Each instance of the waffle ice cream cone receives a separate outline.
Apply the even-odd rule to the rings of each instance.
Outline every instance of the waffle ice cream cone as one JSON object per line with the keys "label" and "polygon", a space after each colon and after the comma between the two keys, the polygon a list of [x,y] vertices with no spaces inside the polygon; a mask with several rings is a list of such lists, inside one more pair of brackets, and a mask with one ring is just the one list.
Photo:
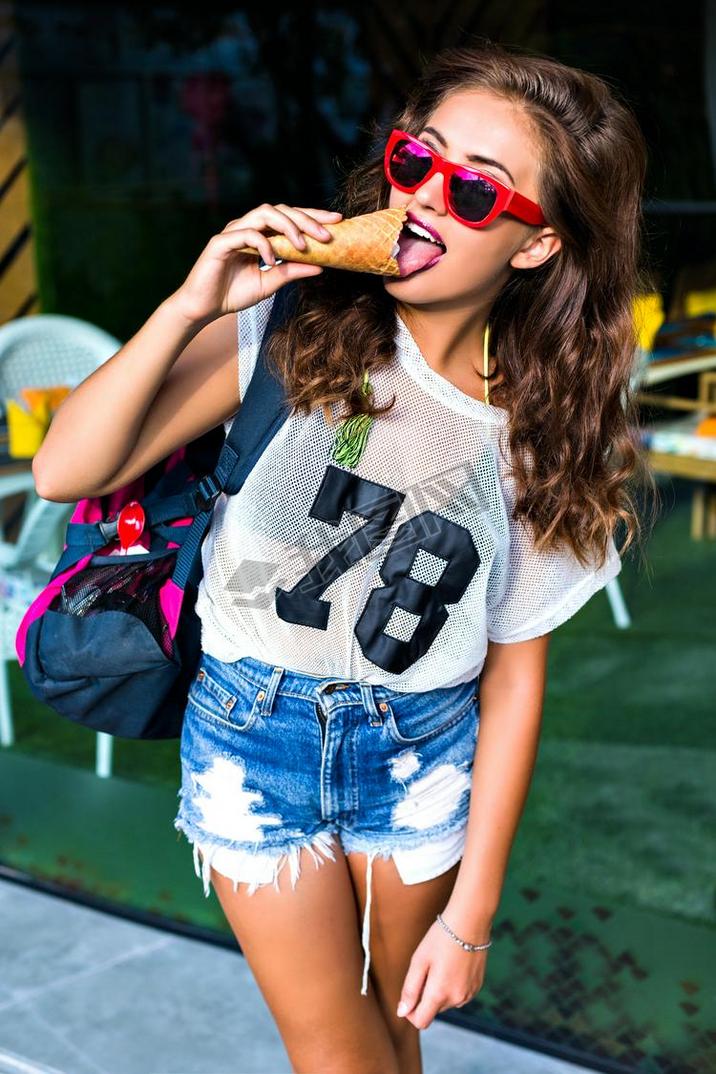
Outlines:
{"label": "waffle ice cream cone", "polygon": [[[329,242],[322,242],[305,233],[306,250],[298,250],[284,234],[267,236],[276,256],[284,260],[360,272],[372,273],[387,276],[401,276],[396,256],[398,252],[398,239],[407,214],[406,207],[396,207],[348,218],[333,224],[322,224],[334,236]],[[241,252],[261,256],[260,252],[252,247],[244,247]]]}

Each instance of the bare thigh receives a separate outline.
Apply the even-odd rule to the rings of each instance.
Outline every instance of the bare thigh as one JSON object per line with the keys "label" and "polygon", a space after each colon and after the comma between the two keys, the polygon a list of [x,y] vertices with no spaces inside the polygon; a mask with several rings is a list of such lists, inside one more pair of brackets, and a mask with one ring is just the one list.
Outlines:
{"label": "bare thigh", "polygon": [[[451,894],[459,867],[459,861],[438,877],[415,884],[404,884],[392,858],[386,859],[375,856],[372,866],[370,924],[370,944],[371,958],[369,975],[399,1059],[401,1074],[422,1074],[419,1037],[420,1031],[406,1018],[397,1016],[396,1011],[412,955],[434,921],[436,914],[444,908]],[[359,910],[362,918],[366,902],[366,854],[351,851],[347,858],[358,900]]]}
{"label": "bare thigh", "polygon": [[271,883],[260,886],[249,896],[246,892],[247,884],[239,882],[234,893],[233,882],[211,868],[211,878],[218,900],[279,1030],[295,1074],[401,1074],[395,1050],[375,994],[361,995],[363,955],[355,894],[344,852],[337,843],[332,847],[336,861],[325,860],[318,866],[303,848],[296,886],[292,889],[287,864],[278,874],[279,892]]}

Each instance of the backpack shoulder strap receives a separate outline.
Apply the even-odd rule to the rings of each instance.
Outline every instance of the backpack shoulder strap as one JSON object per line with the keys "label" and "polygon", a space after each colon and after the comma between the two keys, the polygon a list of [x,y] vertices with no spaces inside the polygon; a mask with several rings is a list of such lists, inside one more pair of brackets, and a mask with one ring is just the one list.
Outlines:
{"label": "backpack shoulder strap", "polygon": [[[233,494],[240,489],[246,477],[264,449],[288,416],[289,409],[286,401],[284,385],[266,363],[267,344],[275,328],[284,323],[292,314],[295,307],[297,281],[291,281],[276,292],[267,324],[262,337],[255,366],[246,394],[233,421],[227,439],[227,445],[235,452],[236,460],[231,470],[226,474],[222,487],[229,494]],[[221,455],[216,469],[221,462]]]}

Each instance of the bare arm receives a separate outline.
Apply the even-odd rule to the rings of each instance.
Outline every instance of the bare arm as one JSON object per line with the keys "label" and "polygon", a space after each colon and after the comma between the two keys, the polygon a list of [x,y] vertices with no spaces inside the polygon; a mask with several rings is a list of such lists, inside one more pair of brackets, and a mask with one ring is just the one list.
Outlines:
{"label": "bare arm", "polygon": [[479,685],[480,720],[473,770],[465,851],[450,898],[443,912],[444,921],[462,938],[472,943],[487,942],[493,917],[498,907],[509,855],[526,800],[536,759],[541,724],[550,633],[524,642],[507,644],[490,643]]}
{"label": "bare arm", "polygon": [[[441,914],[445,923],[461,940],[474,944],[488,943],[493,916],[498,906],[509,854],[528,791],[537,752],[545,684],[549,633],[524,642],[499,644],[490,641],[479,685],[480,718],[473,769],[465,848],[448,902]],[[401,991],[397,1015],[408,1018],[417,1028],[425,1029],[439,1011],[466,1004],[483,983],[488,950],[465,952],[434,922],[413,954]]]}
{"label": "bare arm", "polygon": [[276,262],[271,245],[261,229],[270,227],[287,235],[297,248],[305,245],[304,232],[327,242],[333,237],[320,221],[335,221],[341,213],[264,204],[233,221],[211,238],[181,287],[166,299],[123,347],[72,391],[57,411],[31,467],[37,491],[43,498],[65,503],[110,492],[132,480],[180,446],[215,427],[236,412],[239,402],[235,312],[245,310],[292,280],[321,273],[322,267],[287,261],[263,274],[254,255],[242,253],[247,245],[260,251],[268,263]]}
{"label": "bare arm", "polygon": [[38,492],[43,498],[69,503],[86,496],[104,494],[124,485],[182,445],[219,424],[237,411],[239,404],[236,313],[230,313],[203,324],[189,321],[173,304],[172,295],[158,307],[139,331],[115,354],[70,393],[55,414],[45,438],[33,461],[32,470]]}

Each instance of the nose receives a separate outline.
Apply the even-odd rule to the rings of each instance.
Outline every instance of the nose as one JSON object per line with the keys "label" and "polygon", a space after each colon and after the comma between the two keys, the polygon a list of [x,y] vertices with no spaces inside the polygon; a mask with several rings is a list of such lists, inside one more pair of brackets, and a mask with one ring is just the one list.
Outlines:
{"label": "nose", "polygon": [[444,177],[442,172],[437,171],[415,191],[414,196],[416,200],[423,207],[432,209],[438,215],[446,215],[446,208],[444,194]]}

